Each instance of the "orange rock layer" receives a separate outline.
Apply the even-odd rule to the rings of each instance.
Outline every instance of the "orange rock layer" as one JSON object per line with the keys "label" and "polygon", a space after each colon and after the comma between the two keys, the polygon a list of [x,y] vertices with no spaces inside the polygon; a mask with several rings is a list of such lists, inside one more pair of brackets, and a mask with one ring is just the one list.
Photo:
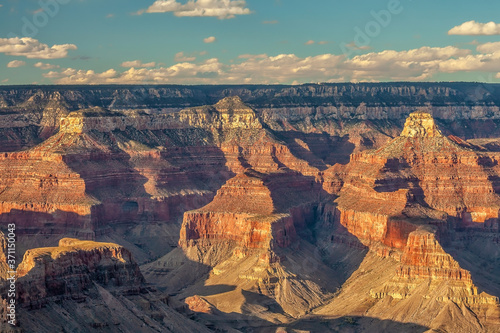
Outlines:
{"label": "orange rock layer", "polygon": [[459,264],[453,259],[451,255],[447,254],[443,249],[436,238],[435,232],[423,229],[419,229],[409,234],[407,245],[404,249],[400,267],[397,272],[398,278],[415,279],[419,278],[437,280],[435,279],[462,281],[468,283],[472,283],[471,275],[469,271],[460,268]]}
{"label": "orange rock layer", "polygon": [[262,174],[248,169],[246,172],[231,179],[220,189],[211,203],[197,210],[185,213],[180,235],[179,244],[183,247],[214,244],[218,242],[229,242],[243,249],[271,249],[275,247],[287,247],[295,240],[297,230],[314,220],[314,206],[316,192],[319,186],[314,180],[292,172],[286,172],[270,174]]}
{"label": "orange rock layer", "polygon": [[49,298],[84,297],[82,292],[91,286],[95,282],[105,286],[112,286],[119,287],[123,286],[137,290],[144,280],[137,265],[128,250],[118,245],[110,243],[101,243],[64,238],[60,241],[58,247],[33,249],[26,252],[22,261],[17,268],[17,296],[22,306],[39,307]]}

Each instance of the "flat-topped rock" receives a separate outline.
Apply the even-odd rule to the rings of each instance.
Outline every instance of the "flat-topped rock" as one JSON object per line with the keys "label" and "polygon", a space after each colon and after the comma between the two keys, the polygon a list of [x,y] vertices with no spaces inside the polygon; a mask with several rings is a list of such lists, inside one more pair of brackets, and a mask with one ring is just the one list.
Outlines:
{"label": "flat-topped rock", "polygon": [[436,124],[431,114],[423,111],[417,111],[410,114],[407,119],[405,123],[404,128],[400,136],[405,137],[441,137],[443,136]]}
{"label": "flat-topped rock", "polygon": [[92,287],[94,283],[109,287],[125,287],[137,290],[144,280],[137,264],[128,250],[121,246],[113,243],[103,243],[91,241],[85,241],[69,238],[60,239],[59,246],[55,247],[39,248],[28,250],[25,254],[23,260],[17,268],[18,286],[18,298],[20,303],[36,307],[40,306],[49,298],[61,298],[81,296],[84,291]]}

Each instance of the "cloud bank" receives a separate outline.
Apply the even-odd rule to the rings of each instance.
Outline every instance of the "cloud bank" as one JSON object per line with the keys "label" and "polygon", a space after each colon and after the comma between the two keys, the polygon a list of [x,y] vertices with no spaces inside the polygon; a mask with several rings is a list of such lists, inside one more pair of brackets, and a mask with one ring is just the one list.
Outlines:
{"label": "cloud bank", "polygon": [[184,4],[180,3],[175,0],[158,0],[145,10],[141,10],[136,14],[151,13],[159,13],[172,12],[175,16],[182,17],[216,17],[220,19],[229,19],[233,18],[237,15],[247,15],[251,13],[250,9],[246,7],[246,1],[242,0],[191,0]]}
{"label": "cloud bank", "polygon": [[181,52],[175,56],[177,63],[171,66],[159,66],[150,69],[138,60],[124,63],[130,64],[140,64],[144,66],[133,66],[124,72],[112,69],[99,73],[89,70],[63,69],[42,74],[47,78],[61,84],[99,84],[103,83],[126,84],[234,84],[244,83],[265,84],[283,84],[317,82],[340,82],[417,81],[432,80],[434,76],[441,73],[472,72],[500,73],[500,42],[478,44],[475,51],[454,46],[438,47],[422,47],[403,51],[387,50],[379,52],[371,52],[349,58],[344,55],[329,54],[301,57],[294,54],[280,54],[275,56],[264,54],[241,54],[237,58],[224,62],[217,58],[197,61],[195,56],[188,56]]}

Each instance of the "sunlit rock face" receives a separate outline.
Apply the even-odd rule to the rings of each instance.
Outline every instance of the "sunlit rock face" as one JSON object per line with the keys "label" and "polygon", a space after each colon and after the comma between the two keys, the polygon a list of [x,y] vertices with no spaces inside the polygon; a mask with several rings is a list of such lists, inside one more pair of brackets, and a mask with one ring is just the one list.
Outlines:
{"label": "sunlit rock face", "polygon": [[[456,138],[451,139],[443,135],[430,114],[418,111],[410,114],[400,135],[378,149],[352,154],[350,162],[347,166],[343,186],[334,204],[325,206],[322,213],[324,226],[334,226],[335,232],[328,233],[324,239],[352,246],[353,242],[349,237],[355,236],[361,243],[378,256],[397,262],[390,278],[380,285],[370,285],[370,296],[377,301],[367,313],[384,317],[383,310],[400,319],[406,316],[394,309],[386,302],[398,302],[396,308],[417,309],[417,299],[424,299],[420,306],[437,316],[441,308],[451,302],[471,308],[476,313],[484,313],[485,323],[498,323],[498,297],[479,290],[476,280],[478,272],[464,268],[473,268],[466,258],[472,254],[463,250],[468,242],[485,240],[485,257],[497,256],[492,249],[498,237],[498,214],[500,203],[495,184],[497,157],[495,153],[482,152]],[[422,317],[417,322],[425,323],[426,319]],[[439,325],[450,325],[441,321]],[[468,326],[464,321],[459,325]]]}
{"label": "sunlit rock face", "polygon": [[401,133],[401,137],[442,137],[443,135],[437,127],[433,118],[430,113],[419,111],[410,114],[407,119],[405,123],[403,131]]}
{"label": "sunlit rock face", "polygon": [[93,287],[94,282],[106,287],[122,287],[129,291],[137,292],[143,283],[144,279],[137,264],[128,250],[118,244],[83,241],[76,239],[65,238],[60,240],[58,247],[41,248],[31,249],[26,252],[22,261],[17,268],[17,297],[21,305],[28,307],[39,307],[52,300],[74,297],[85,298],[85,291]]}
{"label": "sunlit rock face", "polygon": [[[391,232],[390,226],[401,222],[388,222],[405,220],[412,221],[407,217],[413,217],[415,225],[430,223],[446,228],[447,215],[454,218],[455,223],[467,227],[475,225],[490,228],[498,218],[500,201],[495,189],[494,178],[490,176],[496,173],[496,155],[477,152],[443,136],[430,115],[423,112],[415,112],[409,116],[402,134],[377,150],[370,150],[353,154],[349,163],[338,203],[339,218],[346,227],[361,239],[369,240],[374,239],[386,244],[396,244],[400,247],[404,246],[409,232],[413,231],[411,227],[404,233]],[[395,234],[404,235],[403,239],[391,239]],[[360,226],[358,221],[373,221],[364,226]]]}
{"label": "sunlit rock face", "polygon": [[243,253],[250,249],[271,250],[276,247],[286,247],[292,244],[296,237],[297,228],[302,228],[314,219],[314,205],[317,199],[317,193],[320,189],[320,184],[295,172],[283,172],[264,174],[251,170],[246,171],[227,181],[217,193],[213,201],[207,205],[195,211],[186,212],[181,230],[179,244],[184,248],[200,246],[210,246],[222,242],[229,242],[238,248],[239,253]]}
{"label": "sunlit rock face", "polygon": [[[499,154],[456,137],[448,137],[451,128],[437,126],[458,116],[443,109],[429,109],[436,116],[417,110],[404,119],[414,106],[294,106],[292,99],[287,106],[275,105],[271,98],[299,97],[303,87],[290,87],[277,96],[271,88],[261,91],[263,103],[259,109],[244,103],[240,97],[227,97],[212,105],[163,110],[110,110],[96,107],[73,111],[61,109],[56,122],[46,118],[47,127],[59,125],[59,131],[25,151],[0,154],[0,222],[16,221],[21,236],[50,241],[52,247],[29,249],[18,271],[21,302],[36,309],[72,298],[85,302],[98,291],[105,301],[117,296],[155,331],[166,331],[158,322],[169,323],[162,300],[170,298],[173,305],[208,326],[249,330],[235,315],[251,319],[249,326],[296,325],[296,330],[305,330],[299,320],[308,313],[318,325],[309,331],[322,331],[325,318],[350,318],[337,327],[330,322],[332,330],[357,321],[351,317],[420,325],[440,331],[468,331],[498,323],[498,268]],[[459,319],[462,330],[442,326],[447,315]],[[311,96],[329,96],[331,87],[311,87]],[[143,286],[142,273],[146,277],[151,300],[136,295]],[[485,117],[485,110],[461,111],[461,117]],[[54,239],[64,236],[101,240],[105,243],[64,238],[57,247]],[[142,275],[130,254],[140,253]],[[351,89],[361,93],[384,92],[357,86]],[[351,94],[344,86],[335,93],[339,97]],[[0,272],[7,270],[0,252]],[[126,93],[122,100],[133,101],[133,94]],[[419,88],[413,93],[432,94]],[[246,101],[253,94],[244,91]],[[400,87],[393,93],[406,93]],[[120,104],[118,96],[112,103]]]}

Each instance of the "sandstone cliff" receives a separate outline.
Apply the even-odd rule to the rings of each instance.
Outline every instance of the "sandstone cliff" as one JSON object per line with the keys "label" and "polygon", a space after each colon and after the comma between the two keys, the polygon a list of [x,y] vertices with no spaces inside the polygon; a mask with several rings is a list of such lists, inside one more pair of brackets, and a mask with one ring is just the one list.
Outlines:
{"label": "sandstone cliff", "polygon": [[58,86],[36,87],[3,87],[0,91],[0,133],[4,134],[0,140],[5,152],[33,146],[57,131],[60,120],[70,112],[88,108],[107,108],[114,111],[139,110],[155,113],[167,113],[180,110],[190,106],[209,105],[229,96],[239,96],[256,111],[260,120],[272,129],[278,131],[292,130],[309,133],[326,133],[343,137],[350,134],[353,143],[374,142],[377,146],[384,143],[388,135],[397,135],[407,115],[417,108],[427,108],[448,132],[463,137],[470,138],[499,136],[497,123],[500,103],[496,96],[497,86],[486,84],[462,83],[382,83],[376,84],[312,84],[297,86],[194,86],[190,87],[168,86],[94,86],[66,87]]}
{"label": "sandstone cliff", "polygon": [[[312,320],[315,331],[327,326],[334,331],[359,323],[361,328],[426,329],[472,332],[493,330],[499,324],[498,215],[500,207],[500,157],[494,137],[497,112],[496,100],[487,90],[473,95],[467,85],[349,84],[288,87],[229,87],[211,90],[205,87],[138,87],[49,88],[1,97],[2,109],[11,113],[0,117],[0,127],[8,136],[5,151],[29,147],[23,151],[0,154],[0,223],[17,222],[21,254],[31,243],[53,247],[27,251],[20,269],[20,300],[33,307],[50,304],[26,316],[33,328],[36,316],[62,321],[56,314],[64,310],[77,318],[65,327],[88,327],[71,298],[102,306],[104,315],[91,314],[96,331],[129,320],[135,329],[143,325],[152,331],[168,331],[166,318],[178,318],[165,304],[167,298],[175,308],[209,327],[231,330],[277,329],[304,330]],[[130,259],[131,251],[141,263],[146,280],[172,297],[153,289],[146,295],[136,294],[141,275]],[[67,240],[54,247],[62,235],[118,243],[132,251],[114,244]],[[31,125],[35,135],[15,143]],[[418,104],[430,112],[415,112],[406,117]],[[113,308],[120,309],[127,317],[113,315]],[[127,284],[129,296],[118,293]],[[481,136],[468,142],[451,133],[467,138]]]}
{"label": "sandstone cliff", "polygon": [[[211,332],[201,325],[190,320],[170,307],[167,297],[158,297],[151,294],[152,289],[146,290],[143,277],[137,264],[128,250],[116,244],[96,242],[65,238],[60,240],[58,247],[33,249],[27,251],[17,269],[16,294],[16,328],[9,325],[5,319],[5,307],[1,312],[0,330],[7,332],[13,330],[17,331],[50,333],[55,331],[98,332],[106,331],[113,332],[180,332],[186,330],[193,332]],[[2,296],[6,295],[3,283]],[[4,298],[3,307],[7,304]]]}
{"label": "sandstone cliff", "polygon": [[[491,178],[496,172],[495,154],[479,151],[457,139],[451,140],[442,134],[429,113],[415,112],[410,115],[400,136],[378,149],[353,154],[345,172],[344,184],[335,203],[322,206],[321,214],[324,221],[318,226],[330,231],[322,236],[324,247],[328,243],[335,248],[337,243],[353,247],[353,235],[373,253],[393,263],[388,273],[367,274],[378,283],[367,283],[371,289],[360,292],[376,301],[366,300],[349,305],[354,313],[364,307],[366,315],[401,321],[412,321],[434,328],[468,331],[493,329],[500,319],[498,298],[495,289],[488,288],[494,295],[479,291],[476,282],[485,285],[475,269],[473,273],[461,266],[464,258],[471,255],[465,247],[454,239],[461,233],[472,239],[495,237],[500,201]],[[443,311],[444,307],[451,313],[468,309],[467,316],[479,316],[472,322],[464,318],[454,323],[449,322]],[[342,294],[318,314],[326,314],[331,309],[339,308],[350,296]],[[362,270],[355,272],[351,279],[356,282],[355,274],[364,274]],[[450,249],[456,257],[449,254]]]}
{"label": "sandstone cliff", "polygon": [[58,247],[33,249],[26,252],[22,261],[17,268],[17,296],[21,305],[31,307],[40,307],[44,302],[58,298],[85,298],[84,291],[97,283],[103,286],[125,287],[138,292],[143,279],[138,266],[128,250],[118,245],[109,243],[98,243],[90,241],[82,241],[75,239],[64,238],[60,240]]}

